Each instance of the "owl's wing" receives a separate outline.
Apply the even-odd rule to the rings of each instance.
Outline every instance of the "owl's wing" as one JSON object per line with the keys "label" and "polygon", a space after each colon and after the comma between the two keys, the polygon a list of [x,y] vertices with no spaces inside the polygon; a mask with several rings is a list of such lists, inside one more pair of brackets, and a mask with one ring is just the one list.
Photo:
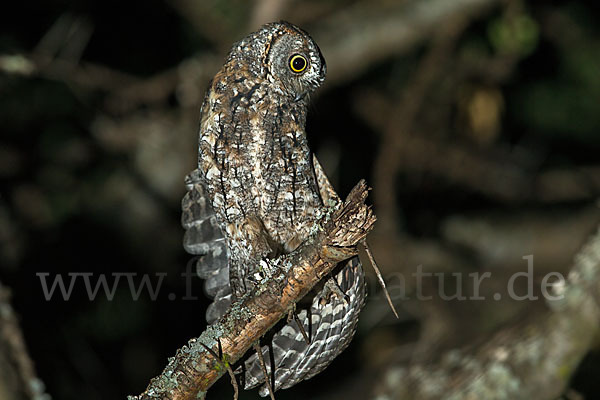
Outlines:
{"label": "owl's wing", "polygon": [[[309,308],[303,310],[297,309],[299,319],[310,339],[310,343],[306,342],[303,334],[295,321],[290,322],[274,334],[270,346],[262,346],[263,357],[275,390],[288,388],[303,380],[309,379],[322,371],[348,346],[355,332],[359,314],[365,302],[366,290],[362,266],[357,256],[345,262],[334,279],[346,298],[329,293],[326,287],[313,297]],[[327,205],[340,201],[317,158],[313,156],[315,175],[323,203]],[[245,361],[245,388],[249,389],[265,382],[264,377],[256,353]],[[264,384],[259,392],[262,397],[268,396],[268,388]],[[324,306],[320,303],[322,299],[327,300]],[[275,371],[271,367],[271,359],[275,366]]]}
{"label": "owl's wing", "polygon": [[[265,363],[270,374],[269,379],[274,379],[273,390],[288,388],[321,372],[348,346],[355,332],[359,313],[363,306],[366,295],[364,276],[358,256],[346,261],[341,271],[335,276],[335,280],[345,294],[345,298],[327,294],[325,287],[313,298],[309,309],[299,310],[298,317],[310,339],[310,343],[306,343],[303,335],[295,321],[290,322],[274,335],[270,346],[263,346],[262,350]],[[257,356],[254,354],[245,361],[245,390],[256,386],[265,381]],[[268,396],[268,389],[264,384],[259,392],[262,397]],[[320,300],[329,297],[325,305],[320,305]],[[275,366],[274,373],[271,367],[271,359]]]}
{"label": "owl's wing", "polygon": [[[349,344],[355,332],[359,313],[363,306],[366,295],[364,276],[359,259],[355,257],[346,262],[334,278],[341,291],[345,294],[344,298],[330,294],[325,287],[312,298],[310,305],[305,309],[298,309],[298,318],[310,338],[310,343],[306,343],[302,332],[295,321],[289,322],[273,335],[270,345],[262,348],[264,359],[270,374],[270,379],[274,377],[274,390],[288,388],[303,380],[311,378],[327,367]],[[216,216],[203,186],[199,171],[195,170],[186,179],[187,192],[182,201],[182,224],[186,230],[184,241],[186,251],[200,256],[197,263],[197,274],[205,280],[205,290],[214,300],[207,310],[207,322],[212,323],[225,313],[231,304],[231,289],[229,281],[229,256],[225,238],[217,223]],[[245,389],[250,389],[264,383],[265,379],[256,353],[244,360],[245,370]],[[336,200],[337,197],[315,157],[315,171],[324,201]],[[268,391],[264,384],[260,390],[261,397],[268,396]],[[271,368],[271,359],[275,367],[274,373]],[[324,306],[320,303],[322,299],[327,300]]]}
{"label": "owl's wing", "polygon": [[203,185],[199,170],[194,170],[185,179],[187,191],[182,201],[182,224],[185,229],[184,241],[184,248],[189,253],[199,256],[196,265],[196,270],[199,277],[205,279],[204,287],[206,294],[214,299],[213,303],[207,308],[206,315],[208,323],[214,322],[227,311],[231,302],[231,290],[229,280],[229,258],[226,240],[217,222],[216,215]]}

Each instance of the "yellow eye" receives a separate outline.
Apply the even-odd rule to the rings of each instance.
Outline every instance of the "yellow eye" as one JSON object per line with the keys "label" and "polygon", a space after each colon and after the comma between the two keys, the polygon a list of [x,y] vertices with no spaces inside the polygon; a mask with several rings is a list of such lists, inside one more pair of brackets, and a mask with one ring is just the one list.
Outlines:
{"label": "yellow eye", "polygon": [[291,56],[289,61],[289,65],[292,71],[296,73],[300,73],[304,71],[307,67],[308,63],[306,58],[303,55],[297,54]]}

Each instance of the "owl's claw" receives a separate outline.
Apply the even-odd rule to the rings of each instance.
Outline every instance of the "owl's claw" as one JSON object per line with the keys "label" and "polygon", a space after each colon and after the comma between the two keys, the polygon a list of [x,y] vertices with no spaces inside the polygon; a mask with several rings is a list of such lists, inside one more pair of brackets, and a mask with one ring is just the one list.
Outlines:
{"label": "owl's claw", "polygon": [[325,283],[324,287],[323,294],[319,300],[319,305],[322,307],[326,305],[330,300],[332,295],[339,299],[343,301],[346,306],[349,304],[350,300],[349,296],[343,292],[334,277],[329,277]]}

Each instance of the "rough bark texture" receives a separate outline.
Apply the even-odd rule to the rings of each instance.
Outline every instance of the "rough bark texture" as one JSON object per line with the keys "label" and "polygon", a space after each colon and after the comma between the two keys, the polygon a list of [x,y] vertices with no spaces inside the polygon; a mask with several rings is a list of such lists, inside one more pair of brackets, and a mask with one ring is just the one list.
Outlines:
{"label": "rough bark texture", "polygon": [[221,362],[208,352],[203,345],[218,353],[220,340],[223,361],[230,364],[234,363],[263,335],[276,323],[329,272],[340,262],[357,254],[356,244],[365,237],[372,228],[376,217],[364,203],[368,190],[365,182],[361,181],[352,191],[342,206],[332,210],[321,223],[316,225],[312,239],[292,253],[264,264],[266,277],[256,292],[248,294],[232,305],[229,311],[219,320],[208,328],[197,338],[192,339],[172,357],[162,374],[152,380],[145,392],[138,396],[130,396],[129,400],[170,399],[189,399],[204,398],[207,389],[226,372]]}

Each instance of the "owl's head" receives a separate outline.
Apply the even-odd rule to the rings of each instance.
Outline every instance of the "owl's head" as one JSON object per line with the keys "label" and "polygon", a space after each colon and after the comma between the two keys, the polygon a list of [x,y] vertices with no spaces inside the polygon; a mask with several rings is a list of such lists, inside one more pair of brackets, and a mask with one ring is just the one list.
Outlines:
{"label": "owl's head", "polygon": [[326,64],[319,48],[313,39],[303,30],[287,22],[278,22],[264,27],[275,32],[267,52],[266,63],[267,73],[289,93],[295,98],[299,99],[312,92],[321,85],[325,78],[326,72]]}
{"label": "owl's head", "polygon": [[325,78],[326,72],[326,64],[319,48],[312,38],[305,31],[290,23],[283,21],[264,25],[260,30],[251,34],[240,42],[238,46],[234,46],[233,52],[240,51],[245,52],[244,56],[240,54],[237,56],[251,62],[249,68],[269,81],[282,91],[297,100],[302,99],[321,85]]}

